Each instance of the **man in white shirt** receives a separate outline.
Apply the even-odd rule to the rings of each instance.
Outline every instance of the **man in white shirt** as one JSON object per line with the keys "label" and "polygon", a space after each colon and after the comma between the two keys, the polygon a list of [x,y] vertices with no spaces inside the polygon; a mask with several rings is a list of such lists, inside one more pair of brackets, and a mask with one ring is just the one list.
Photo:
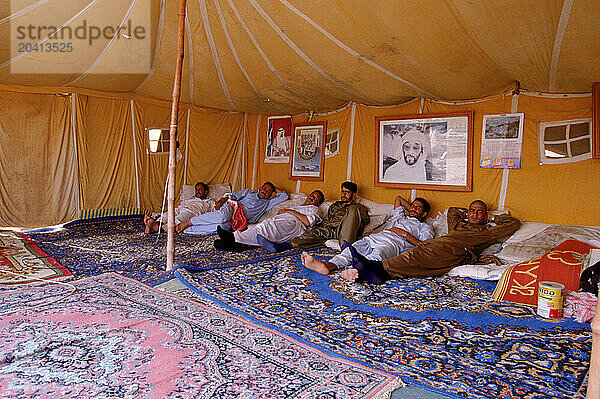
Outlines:
{"label": "man in white shirt", "polygon": [[[215,201],[210,198],[206,198],[209,191],[208,185],[203,182],[197,182],[195,186],[195,194],[193,198],[181,201],[174,211],[175,217],[175,225],[193,217],[204,213],[213,211],[215,208]],[[157,232],[159,228],[159,220],[162,220],[162,225],[164,229],[166,229],[167,219],[167,214],[166,212],[155,218],[153,218],[147,215],[144,215],[145,233]]]}
{"label": "man in white shirt", "polygon": [[[422,198],[417,198],[410,204],[402,196],[397,196],[394,205],[390,220],[384,230],[370,235],[359,240],[352,244],[357,251],[368,259],[379,260],[395,257],[413,247],[420,242],[434,237],[434,232],[431,226],[424,222],[431,208],[428,202]],[[348,246],[327,262],[313,257],[304,251],[301,256],[304,266],[310,269],[326,275],[337,269],[344,269],[352,264],[352,255]]]}
{"label": "man in white shirt", "polygon": [[319,214],[319,206],[324,200],[324,194],[319,190],[315,190],[307,196],[306,200],[302,205],[294,206],[280,210],[276,215],[255,225],[250,225],[245,231],[239,231],[229,232],[219,227],[217,229],[220,239],[215,241],[216,249],[240,252],[248,248],[248,246],[260,246],[260,237],[265,238],[273,242],[283,242],[288,241],[302,234],[321,222],[321,218]]}

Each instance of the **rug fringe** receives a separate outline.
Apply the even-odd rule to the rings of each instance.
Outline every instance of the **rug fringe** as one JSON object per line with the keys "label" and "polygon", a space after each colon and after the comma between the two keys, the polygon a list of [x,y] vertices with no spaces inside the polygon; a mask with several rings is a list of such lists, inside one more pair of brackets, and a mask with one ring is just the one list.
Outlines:
{"label": "rug fringe", "polygon": [[371,398],[374,399],[391,399],[393,393],[396,389],[401,388],[407,386],[407,384],[406,383],[402,381],[400,377],[395,377],[385,388],[375,394],[376,395]]}

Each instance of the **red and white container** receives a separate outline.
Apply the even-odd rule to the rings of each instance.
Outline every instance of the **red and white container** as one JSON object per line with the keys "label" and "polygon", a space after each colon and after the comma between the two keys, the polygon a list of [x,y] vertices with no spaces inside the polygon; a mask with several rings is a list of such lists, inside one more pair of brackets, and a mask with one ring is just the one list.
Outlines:
{"label": "red and white container", "polygon": [[563,297],[562,293],[565,288],[564,285],[553,282],[544,281],[539,283],[538,294],[538,299],[537,314],[545,318],[558,319],[563,318]]}

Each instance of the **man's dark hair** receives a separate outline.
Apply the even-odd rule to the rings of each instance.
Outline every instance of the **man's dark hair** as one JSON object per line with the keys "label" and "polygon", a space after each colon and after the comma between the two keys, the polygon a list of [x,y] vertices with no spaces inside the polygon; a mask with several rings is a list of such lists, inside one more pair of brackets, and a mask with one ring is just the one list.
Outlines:
{"label": "man's dark hair", "polygon": [[320,199],[317,205],[319,205],[323,203],[325,199],[324,196],[323,192],[319,190],[314,190],[314,192],[318,193],[318,194],[320,198]]}
{"label": "man's dark hair", "polygon": [[421,197],[418,197],[413,200],[414,201],[419,201],[423,206],[423,211],[429,214],[431,207],[427,200]]}
{"label": "man's dark hair", "polygon": [[267,185],[271,187],[273,192],[275,192],[275,185],[269,181],[265,181],[267,182],[264,182],[262,186]]}
{"label": "man's dark hair", "polygon": [[486,203],[484,201],[480,200],[475,200],[471,202],[469,206],[470,208],[473,205],[478,205],[483,206],[487,213],[488,208]]}
{"label": "man's dark hair", "polygon": [[209,189],[208,185],[204,182],[200,182],[200,181],[196,183],[194,187],[198,187],[196,186],[201,185],[204,189],[206,194],[208,194],[209,190]]}
{"label": "man's dark hair", "polygon": [[356,183],[348,181],[345,182],[341,184],[341,187],[347,189],[353,193],[356,194],[358,190],[358,187]]}

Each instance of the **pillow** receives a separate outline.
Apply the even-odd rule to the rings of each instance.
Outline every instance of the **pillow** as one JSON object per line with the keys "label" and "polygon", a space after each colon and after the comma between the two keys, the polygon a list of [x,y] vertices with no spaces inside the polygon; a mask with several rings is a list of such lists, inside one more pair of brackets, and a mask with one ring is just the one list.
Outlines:
{"label": "pillow", "polygon": [[572,291],[578,291],[582,265],[582,261],[594,246],[577,240],[570,239],[563,242],[546,254],[513,266],[506,270],[493,293],[493,300],[498,301],[505,300],[511,302],[528,305],[537,305],[538,282],[549,281],[563,284],[566,289]]}
{"label": "pillow", "polygon": [[363,237],[375,231],[381,227],[386,223],[390,216],[393,209],[393,204],[384,204],[369,200],[359,197],[357,202],[368,208],[370,219],[369,223],[365,227],[363,233]]}
{"label": "pillow", "polygon": [[207,197],[212,199],[216,201],[221,198],[225,196],[225,194],[233,192],[229,183],[220,183],[218,184],[209,184],[209,191]]}
{"label": "pillow", "polygon": [[[212,199],[216,201],[221,198],[227,193],[231,193],[231,186],[227,183],[220,183],[218,184],[209,184],[209,192],[207,197]],[[191,199],[195,194],[195,185],[183,185],[180,191],[180,201]]]}

